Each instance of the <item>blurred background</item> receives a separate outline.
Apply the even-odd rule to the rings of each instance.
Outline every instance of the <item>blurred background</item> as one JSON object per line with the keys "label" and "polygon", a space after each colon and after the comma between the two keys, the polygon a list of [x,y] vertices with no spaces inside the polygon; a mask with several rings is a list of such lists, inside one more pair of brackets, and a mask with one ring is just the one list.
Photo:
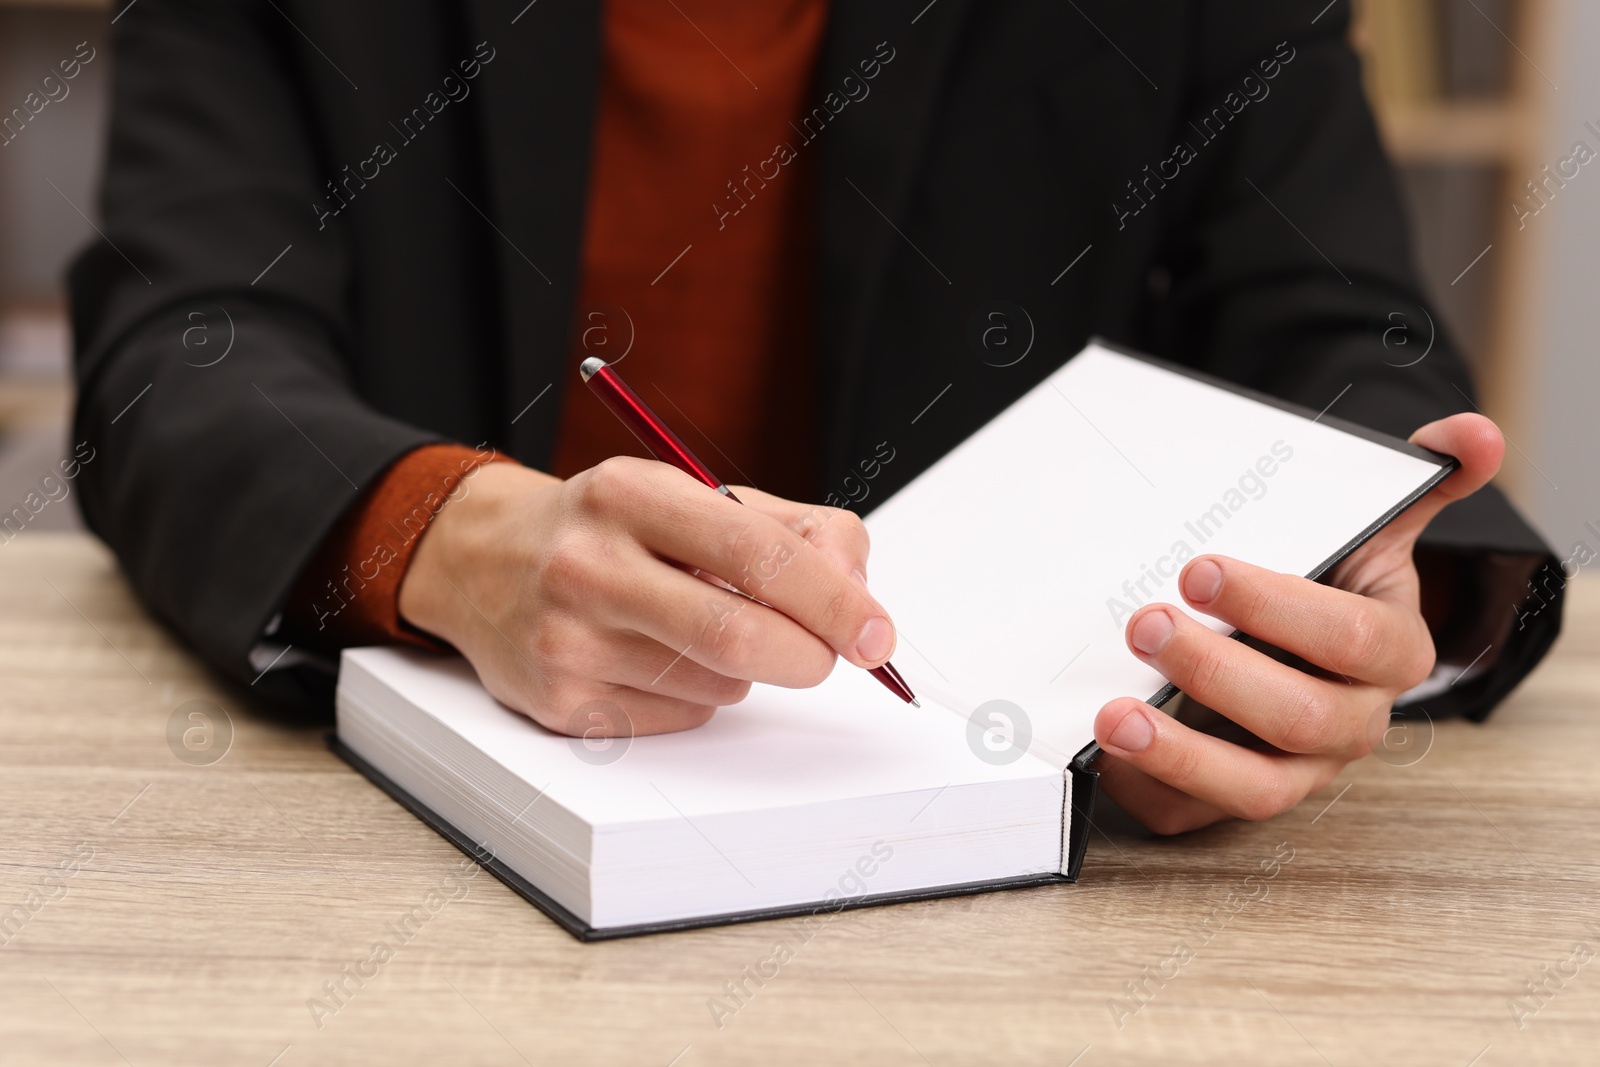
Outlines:
{"label": "blurred background", "polygon": [[[1435,305],[1476,366],[1485,412],[1498,421],[1512,442],[1501,482],[1566,558],[1580,540],[1600,554],[1600,450],[1595,447],[1600,368],[1591,356],[1591,336],[1600,302],[1600,168],[1571,164],[1578,141],[1600,157],[1600,0],[1368,0],[1358,4],[1353,40],[1365,59],[1367,85],[1413,212],[1417,254]],[[91,236],[111,59],[106,43],[108,24],[129,0],[0,0],[0,120],[66,60],[95,55],[31,121],[0,125],[0,511],[20,500],[69,450],[67,443],[69,337],[60,289],[64,270],[75,250]],[[1392,338],[1397,363],[1427,351],[1428,324],[1397,319]],[[28,529],[67,529],[77,525],[75,509],[46,507]]]}

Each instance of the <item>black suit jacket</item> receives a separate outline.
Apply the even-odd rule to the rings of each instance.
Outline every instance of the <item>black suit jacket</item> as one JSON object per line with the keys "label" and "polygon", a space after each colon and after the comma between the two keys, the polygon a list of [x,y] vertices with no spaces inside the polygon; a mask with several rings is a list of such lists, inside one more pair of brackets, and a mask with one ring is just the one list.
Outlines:
{"label": "black suit jacket", "polygon": [[[294,579],[337,518],[401,454],[432,439],[488,442],[536,467],[551,457],[560,394],[579,383],[569,355],[599,63],[598,0],[230,0],[140,0],[115,25],[115,96],[102,205],[105,239],[91,243],[70,274],[79,384],[77,433],[98,448],[78,494],[89,525],[113,547],[148,604],[221,667],[248,679]],[[860,504],[869,509],[1099,335],[1397,435],[1472,404],[1466,369],[1447,337],[1409,367],[1429,339],[1394,176],[1380,149],[1346,37],[1347,0],[1082,0],[1064,5],[1025,0],[835,0],[812,96],[822,112],[793,142],[816,166],[818,432],[826,474],[815,495],[835,491],[886,440],[897,452]],[[1546,547],[1496,492],[1449,509],[1428,531],[1429,544],[1473,561],[1458,579],[1460,642],[1491,636],[1493,668],[1451,690],[1448,705],[1481,716],[1536,663],[1559,629],[1560,582]],[[1009,305],[1012,348],[1001,358],[972,343],[995,300]],[[719,190],[707,190],[703,238],[715,241]],[[272,671],[262,686],[300,684],[296,671]],[[1536,603],[1520,582],[1546,566]]]}

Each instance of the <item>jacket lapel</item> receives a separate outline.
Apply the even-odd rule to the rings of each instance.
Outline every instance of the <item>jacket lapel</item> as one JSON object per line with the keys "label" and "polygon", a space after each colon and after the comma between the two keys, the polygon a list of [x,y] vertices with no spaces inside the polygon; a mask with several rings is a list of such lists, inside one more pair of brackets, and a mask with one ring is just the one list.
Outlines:
{"label": "jacket lapel", "polygon": [[493,249],[500,287],[505,389],[501,425],[509,450],[522,460],[545,467],[553,451],[562,394],[576,376],[568,358],[572,308],[575,302],[599,78],[601,2],[590,0],[466,0],[472,42],[487,42],[497,53],[481,79],[484,188],[463,190],[493,225],[484,247]]}
{"label": "jacket lapel", "polygon": [[[498,53],[482,78],[485,188],[465,189],[500,233],[489,233],[501,281],[506,394],[502,407],[510,450],[528,462],[545,463],[553,452],[561,397],[573,376],[568,357],[572,308],[575,303],[600,70],[601,0],[465,0],[474,42],[487,41]],[[818,265],[817,374],[825,470],[837,470],[856,405],[856,385],[866,332],[896,235],[906,205],[917,158],[928,131],[931,108],[970,0],[902,0],[888,5],[835,0],[817,74],[816,99],[840,92],[847,75],[861,80],[860,63],[894,52],[873,81],[869,97],[849,105],[818,135],[817,244]]]}
{"label": "jacket lapel", "polygon": [[910,0],[884,4],[834,0],[814,94],[820,99],[840,90],[847,75],[862,80],[860,64],[892,51],[892,58],[870,83],[870,95],[848,105],[818,136],[821,158],[817,195],[818,317],[816,335],[822,447],[828,476],[850,461],[842,453],[858,406],[856,392],[868,325],[881,292],[884,272],[908,201],[916,163],[929,129],[932,106],[970,0]]}

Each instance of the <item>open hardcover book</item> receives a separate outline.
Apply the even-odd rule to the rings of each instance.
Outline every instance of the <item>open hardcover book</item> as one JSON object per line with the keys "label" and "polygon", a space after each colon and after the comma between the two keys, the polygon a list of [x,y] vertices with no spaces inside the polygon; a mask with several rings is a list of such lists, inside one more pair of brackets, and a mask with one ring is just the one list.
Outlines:
{"label": "open hardcover book", "polygon": [[[904,706],[865,672],[841,661],[823,685],[805,691],[756,685],[747,699],[692,732],[597,741],[556,736],[494,701],[464,661],[387,647],[346,650],[339,680],[336,750],[382,788],[580,938],[593,939],[1077,879],[1086,843],[1094,786],[1092,722],[1099,708],[1118,695],[1165,703],[1173,688],[1125,649],[1124,624],[1138,605],[1160,600],[1186,610],[1175,583],[1185,560],[1216,552],[1282,572],[1319,576],[1453,471],[1454,461],[1416,446],[1097,343],[1085,349],[869,515],[871,588],[900,630],[894,661],[925,707]],[[1219,633],[1227,626],[1190,611]]]}

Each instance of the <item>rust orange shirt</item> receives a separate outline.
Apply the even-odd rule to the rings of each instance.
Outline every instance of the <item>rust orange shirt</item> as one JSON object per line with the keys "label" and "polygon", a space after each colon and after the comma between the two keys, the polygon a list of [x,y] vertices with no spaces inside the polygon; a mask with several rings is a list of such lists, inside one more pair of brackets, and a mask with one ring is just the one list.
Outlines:
{"label": "rust orange shirt", "polygon": [[[814,103],[813,77],[827,21],[827,0],[606,0],[602,26],[602,64],[571,362],[551,472],[564,478],[614,455],[643,455],[642,447],[577,380],[576,364],[591,354],[616,362],[633,387],[727,480],[802,499],[813,491],[814,369],[811,354],[813,153],[796,124]],[[437,511],[426,499],[480,460],[460,445],[420,448],[395,464],[345,515],[302,575],[285,608],[285,628],[302,639],[333,645],[396,642],[433,643],[398,619],[399,582],[421,535],[395,536],[397,517]],[[349,576],[369,572],[380,555],[378,576],[354,590]]]}

